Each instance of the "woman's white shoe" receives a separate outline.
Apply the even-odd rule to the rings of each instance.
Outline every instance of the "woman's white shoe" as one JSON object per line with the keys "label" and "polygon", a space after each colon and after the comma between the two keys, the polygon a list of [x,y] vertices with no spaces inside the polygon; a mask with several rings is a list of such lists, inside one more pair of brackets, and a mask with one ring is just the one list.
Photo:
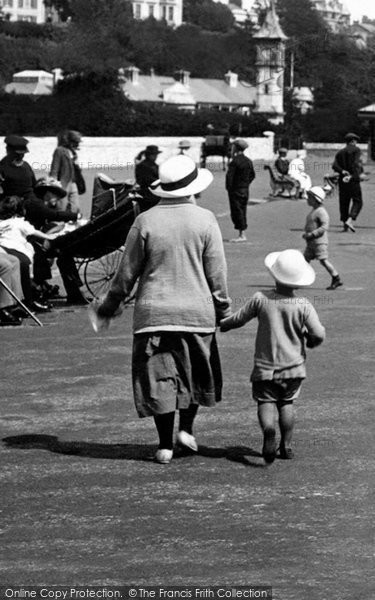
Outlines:
{"label": "woman's white shoe", "polygon": [[197,452],[198,450],[198,445],[194,436],[182,430],[177,433],[176,440],[178,445],[182,447],[187,448],[193,452]]}
{"label": "woman's white shoe", "polygon": [[173,457],[173,450],[167,449],[158,449],[156,453],[154,458],[155,462],[157,462],[161,464],[169,464],[171,461]]}

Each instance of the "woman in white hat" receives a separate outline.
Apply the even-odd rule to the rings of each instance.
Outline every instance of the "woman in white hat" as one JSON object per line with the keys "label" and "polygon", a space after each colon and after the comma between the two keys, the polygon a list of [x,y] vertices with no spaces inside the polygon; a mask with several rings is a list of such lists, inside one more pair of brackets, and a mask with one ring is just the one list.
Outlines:
{"label": "woman in white hat", "polygon": [[128,235],[121,264],[109,291],[103,300],[92,307],[100,328],[107,326],[124,298],[130,294],[135,282],[139,278],[133,320],[133,389],[136,408],[140,417],[153,416],[159,436],[159,446],[154,459],[160,463],[169,463],[173,455],[173,429],[176,408],[180,414],[177,444],[191,451],[197,451],[198,447],[192,431],[192,425],[199,405],[212,406],[221,399],[222,378],[215,333],[216,323],[230,313],[230,301],[227,294],[226,265],[221,234],[214,215],[209,211],[196,205],[192,196],[206,189],[212,181],[212,175],[207,169],[198,169],[191,158],[181,155],[170,158],[159,166],[159,179],[149,188],[160,200],[157,205],[137,217]]}

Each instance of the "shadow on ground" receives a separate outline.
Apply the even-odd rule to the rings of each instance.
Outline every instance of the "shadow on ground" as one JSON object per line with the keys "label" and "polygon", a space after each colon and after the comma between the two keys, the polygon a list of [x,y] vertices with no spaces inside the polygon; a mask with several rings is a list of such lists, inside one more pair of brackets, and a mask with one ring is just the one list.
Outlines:
{"label": "shadow on ground", "polygon": [[[4,445],[9,448],[26,450],[31,449],[43,449],[54,453],[87,457],[97,459],[113,459],[147,461],[153,460],[155,449],[155,445],[139,444],[108,444],[92,442],[78,441],[61,441],[55,436],[43,434],[23,434],[3,438]],[[265,465],[248,460],[247,456],[257,457],[261,458],[261,454],[253,449],[246,447],[230,447],[225,449],[200,446],[197,455],[209,458],[225,458],[231,461],[238,462],[250,466],[261,467]],[[174,459],[183,457],[191,453],[177,448],[174,453]]]}

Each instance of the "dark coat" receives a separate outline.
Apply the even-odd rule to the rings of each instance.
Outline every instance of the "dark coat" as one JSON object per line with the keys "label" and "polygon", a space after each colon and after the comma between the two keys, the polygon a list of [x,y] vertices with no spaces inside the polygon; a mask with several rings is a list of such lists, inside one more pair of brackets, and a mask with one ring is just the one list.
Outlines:
{"label": "dark coat", "polygon": [[255,177],[255,173],[252,161],[242,153],[237,153],[229,164],[226,176],[226,188],[228,192],[231,192],[246,189],[246,191]]}
{"label": "dark coat", "polygon": [[45,227],[52,222],[61,222],[76,221],[79,214],[68,211],[60,211],[46,206],[43,200],[37,197],[33,197],[26,201],[25,206],[26,214],[26,218],[36,229],[45,230]]}
{"label": "dark coat", "polygon": [[65,190],[70,183],[75,181],[74,165],[70,150],[63,146],[58,146],[55,150],[53,155],[50,173],[50,176],[58,180],[62,185]]}
{"label": "dark coat", "polygon": [[0,162],[0,184],[3,190],[4,196],[10,196],[14,195],[26,199],[32,197],[34,193],[34,189],[36,182],[36,178],[30,165],[25,160],[21,166],[16,166],[12,164],[12,160],[6,155]]}
{"label": "dark coat", "polygon": [[361,152],[359,148],[355,146],[351,145],[347,145],[347,146],[338,151],[335,157],[332,167],[334,171],[340,174],[340,180],[344,176],[343,171],[347,171],[352,177],[352,180],[359,182],[361,173],[363,172],[363,168],[361,158]]}
{"label": "dark coat", "polygon": [[136,182],[140,187],[140,193],[143,199],[143,203],[140,202],[141,210],[149,208],[158,203],[159,198],[150,192],[148,188],[155,181],[159,178],[159,170],[156,162],[147,157],[135,166],[135,176]]}

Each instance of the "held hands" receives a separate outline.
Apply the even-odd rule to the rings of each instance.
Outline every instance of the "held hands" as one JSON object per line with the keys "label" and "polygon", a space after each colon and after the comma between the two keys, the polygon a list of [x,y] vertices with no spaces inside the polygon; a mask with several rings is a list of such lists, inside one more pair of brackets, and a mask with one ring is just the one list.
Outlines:
{"label": "held hands", "polygon": [[302,234],[302,238],[306,240],[314,239],[313,238],[313,237],[312,233],[306,233],[306,232]]}
{"label": "held hands", "polygon": [[93,329],[95,333],[107,330],[109,327],[111,320],[110,318],[106,317],[99,316],[98,312],[101,304],[101,300],[95,298],[90,304],[88,308],[88,316]]}
{"label": "held hands", "polygon": [[119,306],[115,311],[111,317],[103,316],[99,314],[99,310],[103,302],[104,298],[95,298],[90,304],[88,308],[88,316],[95,333],[103,331],[108,330],[113,317],[114,318],[120,316],[123,312],[121,307]]}

